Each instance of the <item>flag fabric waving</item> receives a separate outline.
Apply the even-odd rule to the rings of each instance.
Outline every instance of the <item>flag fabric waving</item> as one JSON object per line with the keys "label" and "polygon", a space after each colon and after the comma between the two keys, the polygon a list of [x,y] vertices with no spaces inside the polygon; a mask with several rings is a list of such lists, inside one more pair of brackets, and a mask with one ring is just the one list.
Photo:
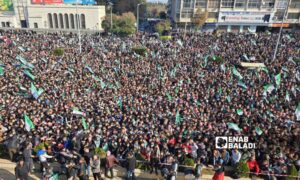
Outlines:
{"label": "flag fabric waving", "polygon": [[31,83],[31,93],[35,99],[38,99],[40,96],[44,91],[42,88],[38,89],[35,87],[33,83]]}
{"label": "flag fabric waving", "polygon": [[233,123],[227,123],[228,128],[231,129],[232,129],[236,131],[241,131],[241,130],[237,124]]}
{"label": "flag fabric waving", "polygon": [[4,69],[1,65],[0,67],[0,76],[3,76],[4,74]]}
{"label": "flag fabric waving", "polygon": [[179,111],[177,110],[175,119],[175,123],[178,124],[181,122],[181,117]]}
{"label": "flag fabric waving", "polygon": [[299,121],[300,121],[300,104],[299,102],[297,108],[295,112],[296,116],[296,120]]}
{"label": "flag fabric waving", "polygon": [[236,76],[237,76],[239,80],[243,79],[242,75],[237,71],[236,67],[233,67],[232,69],[232,73]]}
{"label": "flag fabric waving", "polygon": [[86,119],[82,118],[82,124],[85,130],[88,129],[88,125],[86,121]]}
{"label": "flag fabric waving", "polygon": [[281,73],[279,73],[279,74],[275,76],[275,82],[278,88],[280,86],[281,80]]}
{"label": "flag fabric waving", "polygon": [[73,109],[72,113],[76,115],[83,115],[81,116],[85,115],[85,113],[78,110],[80,109],[77,108],[73,108]]}
{"label": "flag fabric waving", "polygon": [[29,117],[25,114],[24,114],[25,128],[27,131],[31,131],[30,130],[35,128],[34,124],[33,123]]}

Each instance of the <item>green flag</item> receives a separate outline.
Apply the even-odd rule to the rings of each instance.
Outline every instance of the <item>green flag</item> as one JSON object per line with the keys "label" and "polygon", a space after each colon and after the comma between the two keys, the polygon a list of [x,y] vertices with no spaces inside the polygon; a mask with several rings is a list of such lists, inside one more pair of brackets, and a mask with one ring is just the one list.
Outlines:
{"label": "green flag", "polygon": [[268,95],[267,94],[267,93],[271,93],[275,88],[274,85],[270,84],[266,85],[264,87],[264,96]]}
{"label": "green flag", "polygon": [[100,82],[102,90],[103,89],[107,86],[106,85],[102,80],[101,78]]}
{"label": "green flag", "polygon": [[30,130],[35,128],[34,124],[33,123],[29,117],[25,114],[24,115],[25,124],[25,128],[27,131],[31,131]]}
{"label": "green flag", "polygon": [[238,86],[243,87],[241,88],[247,89],[248,88],[245,83],[241,82],[243,81],[238,81]]}
{"label": "green flag", "polygon": [[221,86],[218,90],[218,94],[221,95],[222,93],[222,88]]}
{"label": "green flag", "polygon": [[177,110],[175,119],[175,123],[178,124],[181,122],[181,117],[179,111]]}
{"label": "green flag", "polygon": [[172,97],[169,93],[168,91],[166,94],[166,96],[167,96],[169,101],[172,101]]}
{"label": "green flag", "polygon": [[228,103],[232,102],[231,101],[231,97],[228,95],[226,98]]}
{"label": "green flag", "polygon": [[241,130],[237,124],[233,123],[227,123],[228,128],[231,129],[232,129],[236,131],[241,131]]}
{"label": "green flag", "polygon": [[286,93],[285,100],[289,102],[290,100],[289,92],[287,90]]}
{"label": "green flag", "polygon": [[275,82],[278,88],[280,86],[281,80],[281,73],[279,73],[279,74],[275,76]]}
{"label": "green flag", "polygon": [[35,76],[31,74],[28,70],[24,70],[24,74],[28,76],[31,80],[35,80]]}
{"label": "green flag", "polygon": [[242,75],[237,71],[236,67],[233,67],[232,69],[232,73],[236,76],[237,76],[239,80],[243,79]]}
{"label": "green flag", "polygon": [[74,107],[72,113],[72,114],[79,115],[85,115],[85,113],[80,111],[79,110],[79,109]]}
{"label": "green flag", "polygon": [[121,110],[122,108],[122,99],[121,95],[118,99],[118,105]]}
{"label": "green flag", "polygon": [[58,180],[58,174],[54,174],[53,176],[48,179],[50,180]]}
{"label": "green flag", "polygon": [[299,102],[297,108],[295,112],[297,122],[298,121],[300,121],[300,104]]}
{"label": "green flag", "polygon": [[260,135],[264,132],[258,127],[256,127],[255,130],[258,135]]}
{"label": "green flag", "polygon": [[42,88],[38,89],[35,87],[33,83],[31,83],[31,93],[35,99],[38,99],[40,96],[44,91]]}
{"label": "green flag", "polygon": [[0,76],[3,76],[4,74],[4,69],[1,65],[0,67]]}
{"label": "green flag", "polygon": [[88,129],[88,125],[85,119],[83,117],[82,120],[82,124],[85,130]]}
{"label": "green flag", "polygon": [[238,115],[241,115],[239,116],[243,115],[243,110],[241,109],[237,109],[236,111]]}

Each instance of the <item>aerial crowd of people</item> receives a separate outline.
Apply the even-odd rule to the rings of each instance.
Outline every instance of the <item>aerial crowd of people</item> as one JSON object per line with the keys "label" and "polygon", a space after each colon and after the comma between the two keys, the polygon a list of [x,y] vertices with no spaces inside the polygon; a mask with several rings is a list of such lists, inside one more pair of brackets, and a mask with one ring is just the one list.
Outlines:
{"label": "aerial crowd of people", "polygon": [[[295,33],[283,34],[276,58],[272,60],[278,33],[241,34],[227,33],[214,34],[210,33],[179,35],[174,35],[173,40],[162,40],[142,34],[127,37],[105,36],[98,34],[87,34],[82,36],[82,51],[79,50],[77,34],[43,33],[11,31],[1,31],[0,50],[0,141],[7,148],[10,159],[16,161],[15,156],[22,151],[22,157],[15,174],[20,179],[33,170],[33,159],[37,158],[41,165],[40,171],[45,173],[50,169],[48,162],[56,161],[60,164],[62,174],[66,174],[69,179],[76,177],[83,179],[93,174],[95,179],[101,179],[101,168],[105,167],[105,173],[113,177],[112,167],[126,159],[129,177],[134,176],[135,158],[150,166],[150,172],[156,173],[168,171],[172,173],[173,163],[178,163],[179,167],[191,159],[198,165],[212,165],[222,172],[221,166],[235,166],[241,161],[246,161],[251,173],[267,178],[273,173],[282,179],[293,164],[299,172],[300,164],[300,68],[299,64],[300,54],[300,34]],[[215,139],[219,136],[247,136],[251,142],[256,144],[257,149],[217,149]],[[240,62],[263,63],[266,67],[254,68],[242,67]],[[95,152],[100,149],[106,153],[106,163],[102,165],[99,155]],[[133,51],[134,47],[147,47],[146,54],[140,54]],[[62,48],[62,54],[55,54],[56,48]],[[199,172],[195,171],[195,176],[199,178]]]}

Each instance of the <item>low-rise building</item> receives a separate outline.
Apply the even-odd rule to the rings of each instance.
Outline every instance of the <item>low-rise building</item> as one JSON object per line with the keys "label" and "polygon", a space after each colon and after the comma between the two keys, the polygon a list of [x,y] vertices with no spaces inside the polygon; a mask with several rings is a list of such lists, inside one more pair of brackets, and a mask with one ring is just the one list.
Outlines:
{"label": "low-rise building", "polygon": [[8,7],[4,4],[0,4],[0,27],[30,28],[33,29],[46,29],[69,30],[75,30],[79,27],[84,30],[102,30],[101,24],[104,19],[105,15],[105,6],[99,6],[93,5],[94,0],[87,2],[86,0],[82,1],[78,5],[74,4],[74,0],[65,0],[64,2],[61,0],[4,0],[5,1],[11,1],[10,6],[12,7]]}

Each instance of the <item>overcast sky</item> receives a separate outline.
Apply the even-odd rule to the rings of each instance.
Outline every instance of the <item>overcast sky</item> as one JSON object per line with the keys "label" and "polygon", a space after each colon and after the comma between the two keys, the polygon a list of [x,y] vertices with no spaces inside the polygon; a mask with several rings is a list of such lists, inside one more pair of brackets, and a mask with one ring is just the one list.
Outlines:
{"label": "overcast sky", "polygon": [[[167,3],[168,0],[158,0],[160,2]],[[147,0],[149,2],[157,2],[157,0]]]}

